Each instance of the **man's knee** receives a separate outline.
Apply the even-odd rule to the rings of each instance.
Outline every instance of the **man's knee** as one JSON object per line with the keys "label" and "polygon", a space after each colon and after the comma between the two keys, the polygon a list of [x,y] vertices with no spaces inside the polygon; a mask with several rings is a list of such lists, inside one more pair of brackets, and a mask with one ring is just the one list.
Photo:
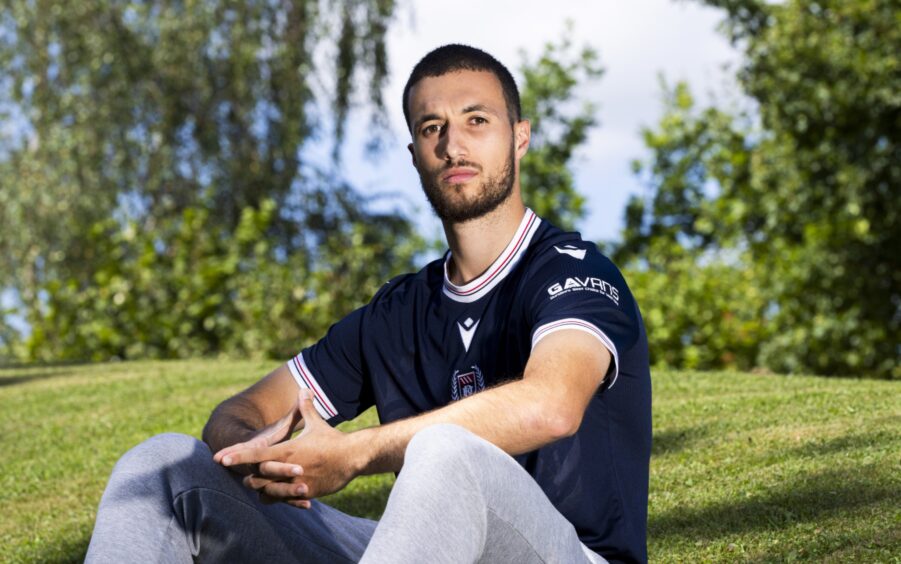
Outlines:
{"label": "man's knee", "polygon": [[174,478],[179,481],[188,475],[203,472],[203,468],[215,465],[208,447],[202,442],[188,435],[172,433],[166,433],[152,437],[132,448],[121,457],[113,469],[111,483],[123,478],[132,483],[134,476],[142,476],[149,481],[165,480],[170,481]]}
{"label": "man's knee", "polygon": [[479,459],[483,459],[493,446],[491,444],[462,427],[454,424],[436,424],[425,428],[416,433],[409,443],[405,453],[405,466],[410,462],[434,465],[446,469],[450,469],[460,464],[469,464]]}

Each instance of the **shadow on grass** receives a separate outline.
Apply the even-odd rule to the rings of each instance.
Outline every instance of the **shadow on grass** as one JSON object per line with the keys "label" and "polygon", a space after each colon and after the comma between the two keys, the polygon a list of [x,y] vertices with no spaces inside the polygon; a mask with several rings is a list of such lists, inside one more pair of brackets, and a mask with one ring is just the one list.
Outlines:
{"label": "shadow on grass", "polygon": [[753,551],[743,556],[743,560],[750,564],[766,564],[776,562],[813,561],[829,564],[840,564],[864,562],[897,562],[897,555],[901,549],[901,527],[888,525],[884,530],[844,534],[830,534],[823,537],[813,535],[787,542],[781,542],[776,546],[771,546]]}
{"label": "shadow on grass", "polygon": [[853,473],[846,471],[830,471],[801,476],[793,482],[783,483],[773,488],[765,495],[725,502],[714,503],[701,508],[689,509],[674,509],[649,519],[648,535],[660,539],[672,537],[712,540],[742,533],[782,528],[798,522],[814,522],[838,513],[899,497],[897,489],[882,483],[876,478],[868,478],[865,469],[858,469]]}
{"label": "shadow on grass", "polygon": [[44,563],[55,564],[70,564],[83,563],[85,558],[90,540],[90,536],[77,540],[70,540],[51,546],[47,546],[36,556],[35,561]]}
{"label": "shadow on grass", "polygon": [[73,372],[57,371],[46,371],[20,375],[22,376],[0,377],[0,388],[12,386],[36,381],[61,377],[71,376]]}
{"label": "shadow on grass", "polygon": [[670,429],[663,431],[656,431],[653,436],[652,449],[652,456],[667,454],[681,451],[693,445],[697,442],[705,438],[709,435],[709,430],[705,427],[689,427],[683,428]]}
{"label": "shadow on grass", "polygon": [[0,370],[24,369],[43,368],[61,368],[81,366],[95,363],[95,361],[85,360],[62,360],[60,361],[26,362],[0,362]]}
{"label": "shadow on grass", "polygon": [[835,453],[847,450],[855,450],[870,447],[893,439],[892,435],[887,431],[873,433],[845,435],[825,440],[813,440],[785,451],[786,456],[793,458],[798,457],[816,457]]}

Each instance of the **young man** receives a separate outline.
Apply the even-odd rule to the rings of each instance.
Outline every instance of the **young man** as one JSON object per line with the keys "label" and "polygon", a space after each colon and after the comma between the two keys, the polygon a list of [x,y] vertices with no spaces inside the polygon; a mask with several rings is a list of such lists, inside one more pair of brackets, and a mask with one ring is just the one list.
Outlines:
{"label": "young man", "polygon": [[[507,69],[489,55],[472,47],[448,45],[431,52],[412,70],[402,101],[412,140],[409,149],[430,203],[443,222],[450,252],[421,271],[390,280],[367,305],[335,324],[324,338],[240,394],[217,406],[204,431],[204,443],[177,434],[154,437],[126,454],[116,466],[100,506],[87,561],[153,560],[187,562],[193,559],[232,561],[420,563],[646,561],[646,512],[651,429],[647,343],[640,313],[618,269],[591,244],[546,223],[525,207],[520,196],[519,163],[529,147],[530,123],[521,118],[518,91]],[[400,472],[380,522],[348,516],[314,499],[342,488],[358,475]],[[348,434],[331,427],[375,405],[382,425]]]}

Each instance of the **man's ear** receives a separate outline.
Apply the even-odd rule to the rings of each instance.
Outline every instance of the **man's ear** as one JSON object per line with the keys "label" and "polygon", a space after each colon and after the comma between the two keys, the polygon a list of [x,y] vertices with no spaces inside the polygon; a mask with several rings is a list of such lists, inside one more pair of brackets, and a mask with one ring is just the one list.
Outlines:
{"label": "man's ear", "polygon": [[530,144],[531,130],[531,126],[528,119],[523,119],[514,125],[514,138],[516,155],[517,159],[521,159],[526,153]]}
{"label": "man's ear", "polygon": [[407,146],[412,158],[412,162],[415,168],[417,164],[415,152],[414,148],[413,143],[409,143]]}

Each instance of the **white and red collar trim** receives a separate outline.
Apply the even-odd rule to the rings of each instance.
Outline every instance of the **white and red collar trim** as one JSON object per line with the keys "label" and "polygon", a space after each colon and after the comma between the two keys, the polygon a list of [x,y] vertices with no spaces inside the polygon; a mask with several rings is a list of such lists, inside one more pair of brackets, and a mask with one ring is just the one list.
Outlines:
{"label": "white and red collar trim", "polygon": [[541,221],[533,211],[527,208],[520,225],[507,247],[487,270],[481,275],[465,285],[458,286],[450,282],[448,275],[448,263],[451,257],[450,250],[446,255],[444,265],[444,293],[453,300],[465,303],[473,302],[488,294],[513,268],[527,248]]}

